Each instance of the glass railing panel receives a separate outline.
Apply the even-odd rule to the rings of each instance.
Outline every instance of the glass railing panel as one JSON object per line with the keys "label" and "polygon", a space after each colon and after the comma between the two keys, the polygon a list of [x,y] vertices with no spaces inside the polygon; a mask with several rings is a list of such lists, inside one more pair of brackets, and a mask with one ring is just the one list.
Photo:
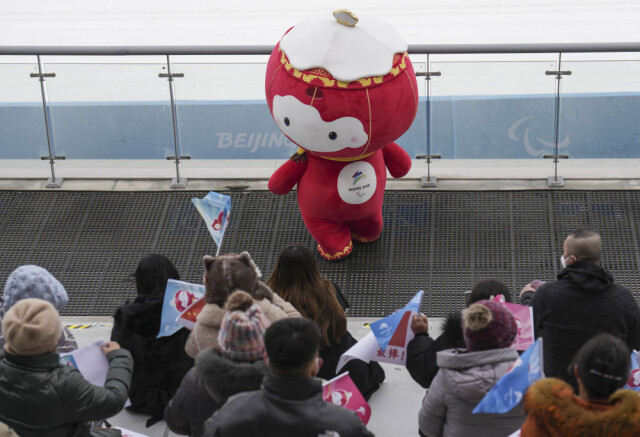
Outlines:
{"label": "glass railing panel", "polygon": [[[193,159],[286,159],[296,150],[296,146],[278,129],[269,111],[265,98],[266,57],[265,62],[247,63],[200,63],[178,62],[173,64],[173,73],[184,73],[184,78],[175,79],[181,155],[189,155]],[[405,148],[416,148],[424,144],[425,132],[424,102],[422,98],[419,111],[413,126],[398,142]],[[413,66],[418,71],[424,71],[426,64],[419,62]],[[424,81],[419,81],[419,92],[424,95]]]}
{"label": "glass railing panel", "polygon": [[284,136],[274,123],[266,103],[265,92],[266,56],[263,62],[248,63],[182,62],[175,62],[172,68],[175,73],[182,73],[185,77],[176,79],[175,85],[181,154],[191,156],[192,159],[285,159],[295,151],[293,143]]}
{"label": "glass railing panel", "polygon": [[162,159],[175,154],[174,148],[169,90],[167,79],[158,77],[160,73],[166,73],[166,64],[162,62],[163,57],[147,57],[134,62],[128,58],[104,58],[78,57],[70,61],[45,63],[46,72],[55,72],[56,77],[47,81],[48,87],[53,135],[56,155],[64,155],[68,159]]}
{"label": "glass railing panel", "polygon": [[[398,144],[407,151],[413,160],[416,156],[425,154],[427,125],[426,122],[426,81],[424,76],[418,76],[416,79],[418,87],[417,92],[419,97],[417,110],[415,118],[411,126],[396,142]],[[422,73],[426,72],[426,55],[412,55],[411,58],[415,73]]]}
{"label": "glass railing panel", "polygon": [[[586,58],[582,55],[563,55],[562,70],[571,71],[571,75],[563,76],[560,87],[561,96],[560,105],[559,153],[569,155],[570,159],[631,158],[640,158],[640,125],[637,118],[640,113],[640,55],[634,54],[635,59],[565,60],[575,58]],[[600,58],[603,54],[589,54],[591,58]],[[624,54],[614,55],[618,57],[629,57]]]}
{"label": "glass railing panel", "polygon": [[40,83],[37,78],[29,77],[33,73],[38,73],[38,68],[35,56],[3,58],[0,67],[0,77],[2,81],[0,88],[0,159],[38,159],[42,156],[48,155],[48,149],[44,119],[44,113],[41,94]]}
{"label": "glass railing panel", "polygon": [[538,55],[518,55],[514,58],[505,55],[443,56],[431,56],[430,72],[440,72],[440,77],[433,77],[431,81],[431,154],[441,154],[443,159],[539,159],[545,154],[553,153],[555,97],[555,78],[546,75],[545,71],[555,69],[556,63],[549,54],[544,60]]}

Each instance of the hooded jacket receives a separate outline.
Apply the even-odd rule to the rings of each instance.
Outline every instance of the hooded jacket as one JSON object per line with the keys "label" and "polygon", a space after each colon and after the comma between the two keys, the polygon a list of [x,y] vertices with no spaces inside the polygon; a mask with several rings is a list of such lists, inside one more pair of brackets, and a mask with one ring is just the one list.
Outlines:
{"label": "hooded jacket", "polygon": [[438,366],[436,360],[436,354],[443,350],[455,348],[466,348],[463,333],[461,312],[449,314],[443,323],[443,333],[435,340],[427,334],[418,334],[408,343],[407,350],[407,357],[406,366],[412,378],[424,388],[429,388],[434,378],[438,371]]}
{"label": "hooded jacket", "polygon": [[517,350],[510,348],[488,350],[471,352],[459,349],[450,349],[437,353],[437,363],[440,368],[425,397],[419,415],[419,428],[422,435],[429,437],[436,436],[455,437],[460,436],[489,437],[509,435],[522,425],[524,418],[521,405],[504,414],[472,414],[473,409],[519,356]]}
{"label": "hooded jacket", "polygon": [[576,386],[575,380],[567,369],[576,353],[584,343],[594,336],[601,333],[609,333],[622,339],[631,350],[640,348],[640,309],[631,292],[627,289],[614,283],[612,276],[597,264],[581,261],[577,261],[561,271],[558,275],[558,280],[541,285],[531,299],[536,337],[543,337],[544,372],[546,376],[560,378]]}
{"label": "hooded jacket", "polygon": [[186,355],[184,348],[189,333],[188,329],[182,329],[168,337],[156,338],[160,325],[163,297],[159,296],[140,294],[133,302],[118,308],[114,316],[114,324],[110,340],[116,341],[124,348],[130,351],[135,361],[130,394],[131,405],[129,409],[136,412],[153,416],[149,424],[161,419],[164,409],[177,390],[183,377],[193,365],[193,359]]}
{"label": "hooded jacket", "polygon": [[572,388],[566,382],[553,378],[547,378],[535,382],[528,390],[524,400],[525,411],[529,413],[521,431],[521,437],[630,437],[640,435],[640,397],[637,392],[629,390],[619,390],[612,394],[608,405],[587,402],[575,396]]}
{"label": "hooded jacket", "polygon": [[205,437],[233,437],[237,436],[250,437],[254,436],[269,437],[293,436],[300,437],[336,436],[345,437],[372,437],[356,413],[323,400],[321,380],[315,378],[282,376],[269,373],[264,379],[261,390],[236,395],[230,398],[205,424]]}
{"label": "hooded jacket", "polygon": [[[185,348],[186,353],[191,357],[195,358],[198,354],[198,352],[209,347],[218,348],[218,335],[226,310],[215,303],[207,303],[198,316],[193,330],[189,336]],[[300,313],[288,302],[285,301],[275,293],[273,293],[273,302],[267,298],[259,299],[254,298],[255,302],[260,308],[267,319],[272,323],[278,320],[289,317],[300,317]]]}
{"label": "hooded jacket", "polygon": [[209,348],[200,352],[197,357],[195,367],[189,371],[183,380],[176,394],[166,408],[164,414],[165,421],[173,432],[198,437],[202,435],[204,423],[218,408],[225,403],[228,397],[241,392],[258,390],[267,371],[267,367],[262,360],[251,363],[234,361],[223,356],[216,350]]}
{"label": "hooded jacket", "polygon": [[98,387],[86,381],[76,368],[59,364],[59,355],[55,353],[32,357],[11,354],[5,351],[0,351],[0,421],[6,424],[22,437],[64,437],[89,436],[89,430],[85,422],[99,420],[111,417],[121,411],[127,398],[133,364],[131,356],[127,350],[119,349],[108,353],[109,368],[104,387]]}

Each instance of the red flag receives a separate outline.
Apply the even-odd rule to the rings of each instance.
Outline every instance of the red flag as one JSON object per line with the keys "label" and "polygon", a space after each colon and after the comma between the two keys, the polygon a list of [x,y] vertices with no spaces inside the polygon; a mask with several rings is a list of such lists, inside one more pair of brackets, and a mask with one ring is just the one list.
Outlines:
{"label": "red flag", "polygon": [[372,410],[348,374],[348,372],[346,372],[323,384],[323,399],[328,402],[335,404],[356,412],[358,416],[366,426],[370,418]]}
{"label": "red flag", "polygon": [[198,300],[190,306],[176,318],[176,322],[180,324],[190,330],[193,330],[197,317],[203,308],[206,303],[204,298]]}

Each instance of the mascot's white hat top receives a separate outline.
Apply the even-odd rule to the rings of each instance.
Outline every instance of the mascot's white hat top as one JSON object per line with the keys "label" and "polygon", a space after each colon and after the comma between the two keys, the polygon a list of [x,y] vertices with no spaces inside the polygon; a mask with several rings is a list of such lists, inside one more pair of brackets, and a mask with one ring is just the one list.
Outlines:
{"label": "mascot's white hat top", "polygon": [[280,47],[286,55],[292,66],[298,70],[303,71],[321,67],[326,70],[335,78],[344,82],[349,82],[362,78],[386,75],[391,70],[395,54],[405,52],[408,46],[390,23],[370,17],[361,21],[350,12],[345,10],[334,11],[335,20],[327,19],[301,22],[291,29],[280,41]]}

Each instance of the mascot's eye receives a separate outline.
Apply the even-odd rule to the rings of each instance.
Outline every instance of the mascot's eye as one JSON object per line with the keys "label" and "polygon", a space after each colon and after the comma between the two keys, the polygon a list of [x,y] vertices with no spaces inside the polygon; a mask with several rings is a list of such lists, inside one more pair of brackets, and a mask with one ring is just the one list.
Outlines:
{"label": "mascot's eye", "polygon": [[332,132],[328,133],[330,134],[328,135],[331,140],[335,140],[337,138],[337,134],[336,133],[332,131]]}
{"label": "mascot's eye", "polygon": [[290,121],[288,117],[285,117],[284,119],[284,123],[287,127],[288,126],[290,125]]}

